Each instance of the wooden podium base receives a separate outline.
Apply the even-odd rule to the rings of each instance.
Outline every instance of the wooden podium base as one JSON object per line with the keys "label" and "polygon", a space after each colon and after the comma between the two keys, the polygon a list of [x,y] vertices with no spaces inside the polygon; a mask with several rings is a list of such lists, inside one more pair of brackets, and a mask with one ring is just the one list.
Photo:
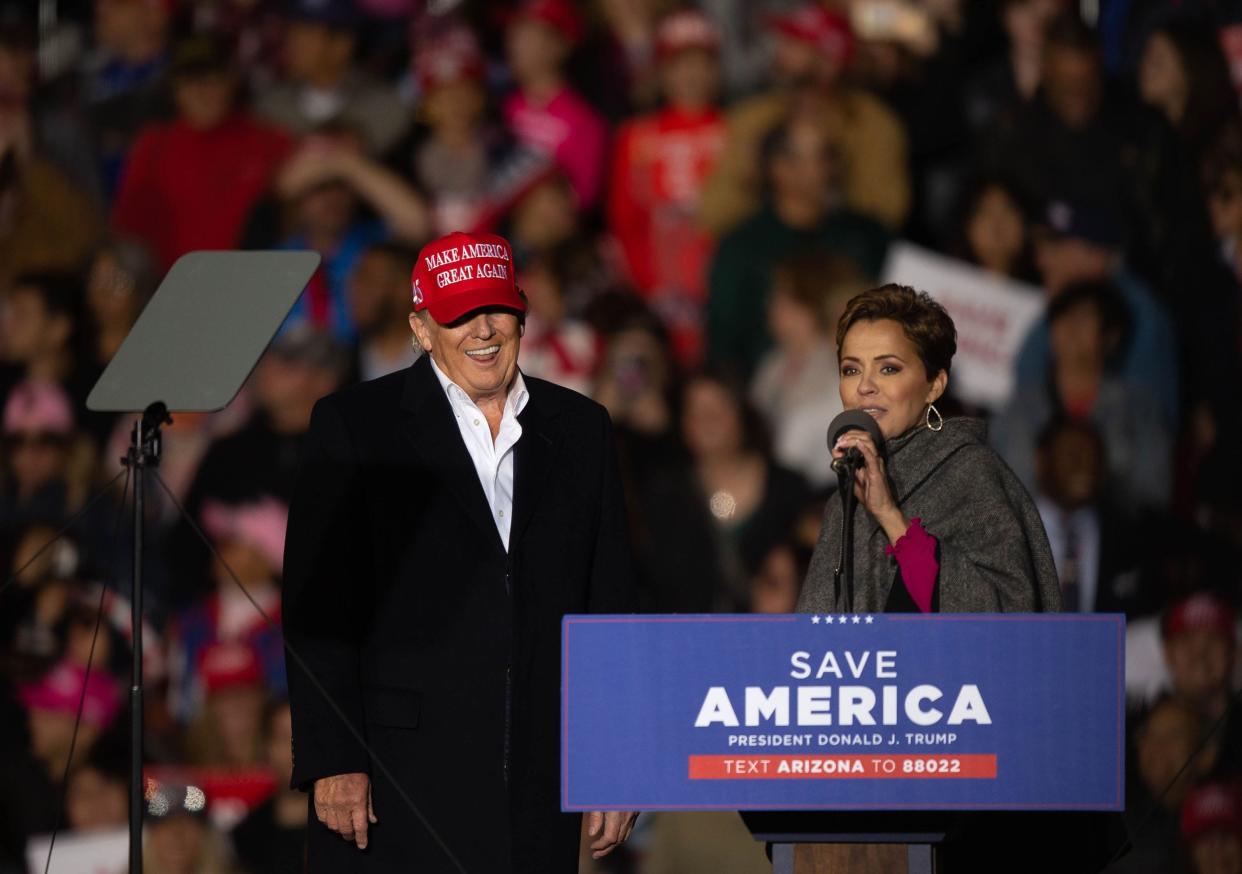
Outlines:
{"label": "wooden podium base", "polygon": [[933,848],[930,844],[887,844],[841,843],[830,844],[801,843],[797,844],[773,844],[773,874],[932,874],[936,871]]}

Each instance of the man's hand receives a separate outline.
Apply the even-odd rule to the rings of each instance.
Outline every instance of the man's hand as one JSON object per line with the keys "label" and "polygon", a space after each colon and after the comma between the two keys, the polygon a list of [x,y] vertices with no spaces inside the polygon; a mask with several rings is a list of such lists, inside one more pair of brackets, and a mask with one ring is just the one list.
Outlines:
{"label": "man's hand", "polygon": [[593,859],[599,859],[613,851],[616,847],[627,840],[632,831],[638,812],[624,812],[610,811],[608,812],[590,812],[588,823],[588,835],[597,838],[591,845]]}
{"label": "man's hand", "polygon": [[313,788],[315,812],[319,820],[331,830],[341,835],[345,840],[355,842],[360,849],[367,848],[369,824],[374,824],[378,821],[373,811],[369,778],[366,773],[350,773],[317,779]]}

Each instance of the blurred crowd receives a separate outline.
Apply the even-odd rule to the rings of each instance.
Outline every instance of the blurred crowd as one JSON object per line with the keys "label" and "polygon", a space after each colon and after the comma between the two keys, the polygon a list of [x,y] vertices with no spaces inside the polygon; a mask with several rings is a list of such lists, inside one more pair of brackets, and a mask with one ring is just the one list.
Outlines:
{"label": "blurred crowd", "polygon": [[[314,249],[323,262],[238,398],[220,413],[175,415],[146,509],[147,869],[152,874],[299,872],[307,799],[286,787],[292,764],[279,615],[286,509],[313,403],[328,392],[411,364],[410,276],[420,245],[448,230],[495,231],[509,237],[530,308],[519,362],[525,372],[589,394],[610,410],[617,434],[645,612],[792,611],[834,482],[823,434],[838,411],[835,321],[848,298],[886,278],[887,254],[900,242],[940,253],[1036,303],[1041,314],[1008,358],[1012,389],[996,404],[956,396],[942,412],[987,417],[993,443],[1035,496],[1052,544],[1067,610],[1122,612],[1129,618],[1128,821],[1136,846],[1114,871],[1242,874],[1242,719],[1236,703],[1242,540],[1242,4],[1208,0],[583,0],[271,0],[23,0],[0,3],[0,554],[9,584],[0,597],[0,872],[22,872],[58,827],[57,851],[95,859],[126,821],[130,526],[119,476],[133,418],[87,411],[85,398],[172,264],[197,249]],[[651,815],[604,871],[729,873],[767,870],[765,858],[734,815]]]}

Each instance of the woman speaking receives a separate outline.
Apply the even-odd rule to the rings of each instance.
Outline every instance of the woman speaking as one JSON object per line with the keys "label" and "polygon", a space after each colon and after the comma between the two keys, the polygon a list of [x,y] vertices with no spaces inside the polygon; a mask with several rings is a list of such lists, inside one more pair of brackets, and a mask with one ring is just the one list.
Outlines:
{"label": "woman speaking", "polygon": [[838,577],[841,554],[841,501],[831,500],[797,608],[803,612],[1032,612],[1060,610],[1059,584],[1047,538],[1035,506],[1019,480],[985,442],[985,425],[969,418],[942,419],[934,404],[945,391],[956,344],[955,326],[943,308],[925,293],[891,283],[852,298],[836,328],[843,407],[872,415],[885,441],[882,448],[865,431],[848,430],[831,449],[837,459],[854,446],[863,457],[853,485],[859,508],[853,526],[853,605],[847,604]]}

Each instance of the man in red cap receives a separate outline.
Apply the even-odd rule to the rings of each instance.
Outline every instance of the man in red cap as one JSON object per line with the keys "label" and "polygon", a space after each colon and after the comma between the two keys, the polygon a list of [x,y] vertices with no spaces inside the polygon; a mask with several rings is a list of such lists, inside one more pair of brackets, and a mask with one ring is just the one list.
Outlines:
{"label": "man in red cap", "polygon": [[1196,709],[1209,725],[1224,720],[1219,730],[1221,755],[1216,770],[1223,773],[1242,771],[1242,718],[1233,704],[1235,659],[1237,643],[1237,614],[1229,602],[1212,592],[1196,592],[1172,604],[1162,618],[1162,632],[1165,661],[1168,667],[1174,696]]}
{"label": "man in red cap", "polygon": [[785,14],[770,16],[766,21],[775,41],[773,76],[779,84],[774,90],[739,103],[730,111],[728,145],[703,194],[702,214],[705,225],[718,234],[726,233],[760,208],[762,181],[760,153],[764,138],[792,115],[816,122],[833,143],[847,171],[841,181],[846,206],[891,228],[900,228],[908,210],[911,196],[905,131],[898,117],[878,99],[842,80],[854,53],[855,39],[848,20],[810,1]]}
{"label": "man in red cap", "polygon": [[725,145],[725,122],[718,106],[720,34],[714,22],[699,10],[681,10],[663,18],[656,33],[656,51],[665,106],[656,112],[633,119],[617,132],[608,203],[608,225],[621,246],[633,285],[646,298],[668,328],[678,360],[689,369],[700,364],[702,344],[702,310],[707,293],[706,272],[714,248],[713,239],[699,223],[699,198],[705,183]]}
{"label": "man in red cap", "polygon": [[[452,233],[425,246],[413,274],[411,328],[426,354],[406,370],[326,396],[314,409],[287,533],[283,606],[286,640],[299,657],[288,661],[294,749],[293,785],[312,792],[308,872],[577,872],[581,817],[559,813],[559,687],[561,618],[568,613],[629,611],[632,575],[611,424],[604,409],[581,395],[521,374],[516,365],[527,304],[514,279],[510,245],[499,236]],[[634,814],[593,813],[589,830],[597,858],[627,838]]]}

